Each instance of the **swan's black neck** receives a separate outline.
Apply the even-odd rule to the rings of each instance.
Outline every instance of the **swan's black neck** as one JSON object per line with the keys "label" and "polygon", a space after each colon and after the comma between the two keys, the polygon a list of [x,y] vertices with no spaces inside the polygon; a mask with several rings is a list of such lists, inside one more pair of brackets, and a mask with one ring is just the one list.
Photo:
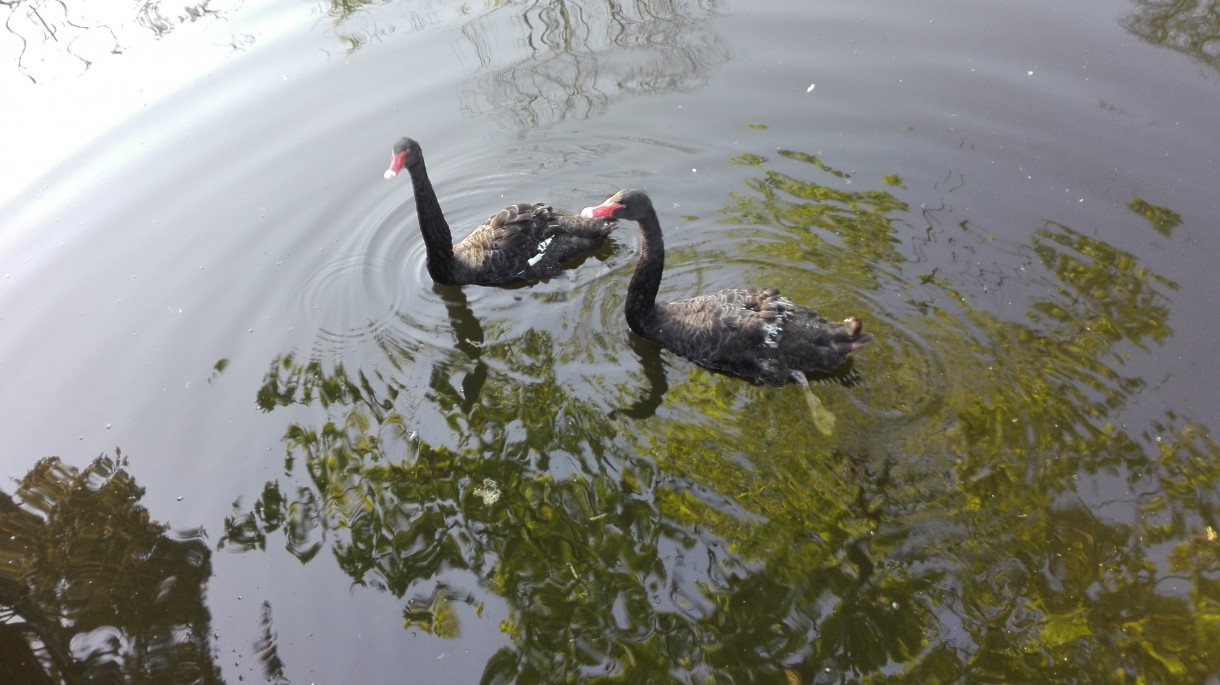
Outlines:
{"label": "swan's black neck", "polygon": [[408,168],[412,183],[418,218],[426,249],[428,271],[434,281],[443,284],[453,284],[455,267],[452,235],[428,176],[422,157]]}
{"label": "swan's black neck", "polygon": [[626,319],[631,330],[637,334],[650,339],[655,337],[656,299],[664,267],[664,245],[662,231],[656,212],[651,208],[637,221],[641,240],[640,254],[635,271],[629,285],[625,306]]}

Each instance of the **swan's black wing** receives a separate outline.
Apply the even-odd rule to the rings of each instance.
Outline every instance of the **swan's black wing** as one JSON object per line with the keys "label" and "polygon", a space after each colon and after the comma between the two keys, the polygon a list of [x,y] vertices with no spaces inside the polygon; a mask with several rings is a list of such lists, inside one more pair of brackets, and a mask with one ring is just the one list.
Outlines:
{"label": "swan's black wing", "polygon": [[761,308],[762,300],[759,292],[740,289],[732,289],[658,305],[653,329],[647,335],[677,353],[711,369],[744,376],[749,375],[739,368],[743,363],[746,351],[763,345],[765,332],[755,317],[761,314],[764,319],[775,319],[776,313]]}
{"label": "swan's black wing", "polygon": [[563,263],[601,247],[614,226],[614,220],[585,218],[555,211],[547,204],[514,204],[495,214],[454,247],[455,259],[467,272],[471,283],[496,285],[524,280],[534,280],[552,276],[562,271]]}
{"label": "swan's black wing", "polygon": [[853,318],[841,323],[830,322],[812,311],[795,305],[773,289],[752,290],[730,289],[703,296],[672,302],[658,308],[656,339],[668,348],[708,368],[770,385],[781,385],[808,371],[830,371],[841,364],[849,353],[863,346],[872,337],[861,332],[860,322]]}

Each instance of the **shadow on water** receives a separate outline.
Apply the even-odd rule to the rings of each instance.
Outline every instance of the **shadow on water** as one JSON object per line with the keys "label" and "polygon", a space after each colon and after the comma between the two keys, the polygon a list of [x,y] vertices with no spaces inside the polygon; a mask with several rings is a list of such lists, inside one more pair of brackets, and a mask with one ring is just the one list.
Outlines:
{"label": "shadow on water", "polygon": [[[610,383],[619,399],[606,401],[553,374],[569,343],[543,330],[488,343],[459,291],[443,293],[459,342],[434,362],[427,399],[456,437],[451,445],[434,444],[416,434],[407,391],[394,377],[280,357],[269,369],[259,403],[265,409],[316,404],[330,419],[292,423],[285,430],[285,469],[297,482],[269,481],[250,506],[238,505],[225,525],[222,547],[267,551],[275,540],[304,562],[325,548],[354,582],[400,598],[407,625],[455,638],[478,613],[483,592],[499,596],[510,608],[503,628],[511,643],[486,663],[485,682],[543,682],[668,674],[671,680],[838,682],[864,677],[879,682],[1088,681],[1101,674],[1199,683],[1211,674],[1220,650],[1215,623],[1220,449],[1191,419],[1171,414],[1141,433],[1119,425],[1122,411],[1145,382],[1123,371],[1132,350],[1149,351],[1172,333],[1166,326],[1175,285],[1112,245],[1051,221],[1035,228],[1029,244],[1013,246],[1021,283],[1034,305],[1016,322],[970,305],[987,299],[955,288],[929,263],[907,261],[896,246],[906,204],[887,191],[844,191],[844,175],[812,155],[782,150],[776,158],[743,157],[744,189],[732,195],[720,217],[749,249],[740,258],[798,299],[846,310],[862,309],[888,292],[902,293],[897,309],[872,316],[875,340],[843,382],[819,385],[840,426],[830,437],[809,426],[798,390],[757,387],[676,362],[646,342],[631,341],[632,366]],[[480,370],[477,390],[452,380],[473,362]],[[453,569],[475,575],[478,588],[455,584]],[[938,363],[909,363],[931,354]]]}

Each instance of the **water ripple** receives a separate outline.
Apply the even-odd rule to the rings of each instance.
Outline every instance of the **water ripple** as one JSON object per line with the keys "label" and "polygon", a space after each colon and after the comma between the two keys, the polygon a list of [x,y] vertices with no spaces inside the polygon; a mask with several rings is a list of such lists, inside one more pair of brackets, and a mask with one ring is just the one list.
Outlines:
{"label": "water ripple", "polygon": [[[931,416],[945,401],[949,389],[945,369],[945,361],[925,333],[914,327],[902,316],[875,306],[866,315],[866,328],[875,336],[873,342],[857,354],[860,382],[851,394],[851,402],[864,412],[891,422],[910,423]],[[866,371],[870,369],[903,369],[903,374],[887,374],[883,379],[872,377]]]}

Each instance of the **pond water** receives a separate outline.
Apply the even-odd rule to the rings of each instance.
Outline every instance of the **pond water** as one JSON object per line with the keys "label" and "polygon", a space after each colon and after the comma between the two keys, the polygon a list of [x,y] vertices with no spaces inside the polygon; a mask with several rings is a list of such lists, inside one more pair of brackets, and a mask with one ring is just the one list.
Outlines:
{"label": "pond water", "polygon": [[[0,643],[25,681],[300,683],[561,682],[1220,682],[1220,465],[1214,264],[1220,256],[1220,33],[1207,3],[1101,0],[1079,3],[692,1],[486,3],[256,1],[97,8],[21,1],[4,5],[0,191],[0,476]],[[428,275],[409,182],[382,179],[394,140],[417,138],[456,238],[508,203],[533,200],[576,211],[627,187],[647,188],[658,208],[668,247],[662,300],[730,287],[773,286],[833,319],[858,314],[875,339],[838,372],[810,377],[823,413],[813,420],[801,387],[768,388],[712,373],[628,333],[621,310],[640,244],[633,223],[559,277],[517,288],[435,286]]]}

